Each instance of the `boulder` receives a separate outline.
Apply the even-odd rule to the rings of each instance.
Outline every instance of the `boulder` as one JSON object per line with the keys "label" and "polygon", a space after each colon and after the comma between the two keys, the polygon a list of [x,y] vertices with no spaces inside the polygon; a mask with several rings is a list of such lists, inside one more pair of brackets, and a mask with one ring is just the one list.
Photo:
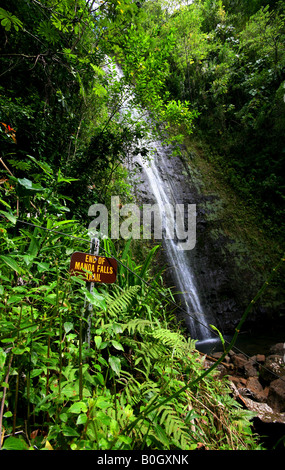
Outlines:
{"label": "boulder", "polygon": [[249,410],[256,412],[257,417],[262,421],[268,423],[280,423],[285,424],[285,413],[276,413],[268,404],[262,403],[257,402],[248,398],[244,398],[244,400]]}
{"label": "boulder", "polygon": [[232,355],[231,360],[236,370],[236,372],[242,375],[247,378],[252,377],[254,377],[258,375],[258,363],[254,360],[246,357],[245,355],[241,354],[235,354],[237,355]]}
{"label": "boulder", "polygon": [[265,355],[263,354],[257,354],[254,359],[258,362],[256,363],[263,364],[264,364],[266,359]]}
{"label": "boulder", "polygon": [[254,362],[255,361],[249,360],[244,364],[244,376],[247,378],[253,377],[257,377],[258,376],[258,372],[256,363]]}
{"label": "boulder", "polygon": [[[250,398],[241,396],[236,386],[232,381],[231,386],[233,394],[237,400],[241,402],[245,405],[248,410],[253,411],[260,420],[265,423],[279,423],[285,426],[285,413],[280,413],[276,412],[266,403],[260,403]],[[285,432],[285,427],[284,430]]]}
{"label": "boulder", "polygon": [[231,360],[237,372],[243,373],[244,371],[244,366],[247,362],[248,360],[246,356],[242,354],[234,354],[233,356],[232,354]]}
{"label": "boulder", "polygon": [[267,402],[270,407],[275,411],[276,411],[280,413],[285,412],[285,375],[284,378],[280,378],[275,380],[270,383],[268,394]]}
{"label": "boulder", "polygon": [[[234,397],[246,408],[255,413],[254,426],[258,433],[262,436],[268,433],[270,440],[269,447],[273,446],[285,435],[285,366],[284,347],[285,343],[279,343],[270,348],[270,355],[266,357],[264,354],[256,354],[255,356],[249,357],[241,353],[235,353],[233,350],[229,351],[227,358],[224,363],[224,372],[220,376],[227,375]],[[217,360],[222,353],[212,354],[216,357],[209,358],[210,361]]]}
{"label": "boulder", "polygon": [[263,366],[260,367],[260,376],[265,383],[269,383],[284,375],[285,377],[285,366],[283,357],[279,355],[275,354],[274,354],[267,357]]}
{"label": "boulder", "polygon": [[[233,394],[237,401],[250,411],[254,412],[255,416],[253,420],[254,429],[265,441],[267,448],[272,448],[280,441],[285,434],[285,366],[284,347],[285,343],[279,343],[270,348],[270,355],[266,357],[264,354],[257,354],[249,358],[245,354],[239,353],[235,353],[232,349],[228,354],[227,359],[224,364],[225,368],[224,372],[220,377],[227,375]],[[215,358],[209,358],[210,360],[217,360],[221,353],[215,355]]]}
{"label": "boulder", "polygon": [[283,356],[283,360],[284,359],[285,351],[285,343],[278,343],[274,345],[270,348],[270,353],[273,355],[278,355]]}
{"label": "boulder", "polygon": [[264,389],[256,376],[252,376],[254,377],[249,377],[246,383],[246,388],[248,392],[248,396],[254,400],[255,400],[261,403],[265,403],[267,401],[268,389]]}

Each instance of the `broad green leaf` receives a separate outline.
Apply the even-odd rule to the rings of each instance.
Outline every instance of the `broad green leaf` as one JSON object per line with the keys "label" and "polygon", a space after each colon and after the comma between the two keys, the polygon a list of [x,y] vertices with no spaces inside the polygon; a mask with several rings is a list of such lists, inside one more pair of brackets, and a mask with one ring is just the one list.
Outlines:
{"label": "broad green leaf", "polygon": [[4,255],[0,255],[0,257],[10,268],[18,273],[21,273],[22,271],[22,270],[17,263],[12,257]]}
{"label": "broad green leaf", "polygon": [[130,445],[132,442],[132,438],[128,436],[120,435],[119,434],[118,439],[121,441],[126,444]]}
{"label": "broad green leaf", "polygon": [[95,344],[97,348],[98,349],[99,349],[102,342],[102,337],[100,336],[95,336],[94,338]]}
{"label": "broad green leaf", "polygon": [[103,375],[101,373],[97,373],[94,377],[94,381],[99,384],[101,385],[105,385],[103,384],[105,383]]}
{"label": "broad green leaf", "polygon": [[88,409],[86,404],[83,402],[77,402],[73,404],[72,404],[70,408],[69,407],[68,412],[72,413],[79,414],[82,412],[87,412]]}
{"label": "broad green leaf", "polygon": [[18,355],[22,355],[26,352],[30,352],[30,348],[28,347],[15,347],[12,349],[13,353],[13,354]]}
{"label": "broad green leaf", "polygon": [[28,266],[33,262],[34,258],[33,256],[29,255],[22,255],[22,257],[26,265]]}
{"label": "broad green leaf", "polygon": [[63,425],[62,428],[62,432],[64,436],[77,437],[79,437],[79,433],[74,429],[69,426]]}
{"label": "broad green leaf", "polygon": [[15,296],[10,296],[7,301],[7,305],[8,303],[9,305],[14,303],[18,303],[22,300],[22,296],[18,295],[13,295]]}
{"label": "broad green leaf", "polygon": [[112,324],[112,328],[114,332],[114,333],[119,334],[117,333],[122,333],[123,331],[122,326],[120,324],[114,323]]}
{"label": "broad green leaf", "polygon": [[38,376],[45,370],[42,368],[38,369],[33,369],[30,374],[30,377],[33,378]]}
{"label": "broad green leaf", "polygon": [[61,413],[59,416],[62,422],[66,423],[68,420],[68,414],[64,412],[65,413]]}
{"label": "broad green leaf", "polygon": [[64,329],[66,333],[67,333],[73,329],[73,323],[69,322],[65,322],[63,326],[64,326]]}
{"label": "broad green leaf", "polygon": [[[11,207],[7,202],[2,199],[0,199],[0,203],[11,209]],[[5,213],[5,210],[4,212],[0,211],[3,213]]]}
{"label": "broad green leaf", "polygon": [[36,262],[37,266],[37,268],[40,273],[43,272],[47,271],[49,267],[49,263],[43,262]]}
{"label": "broad green leaf", "polygon": [[9,437],[6,439],[4,439],[4,442],[2,446],[2,450],[28,450],[28,445],[23,439],[14,437]]}
{"label": "broad green leaf", "polygon": [[29,247],[27,251],[28,255],[31,255],[33,258],[36,257],[37,254],[39,249],[39,244],[37,239],[35,239],[37,238],[33,236],[32,235],[31,240]]}
{"label": "broad green leaf", "polygon": [[66,396],[70,398],[73,398],[77,396],[79,392],[78,384],[72,385],[74,384],[67,384],[62,390],[62,395]]}
{"label": "broad green leaf", "polygon": [[112,407],[112,403],[108,402],[104,397],[105,396],[99,396],[96,400],[96,407],[97,407],[101,409],[106,409],[110,407],[111,405]]}
{"label": "broad green leaf", "polygon": [[[0,211],[0,213],[4,215],[8,220],[14,224],[17,222],[17,218],[13,215],[5,211]],[[5,202],[1,200],[0,201],[1,202],[8,206],[8,204],[5,204]]]}
{"label": "broad green leaf", "polygon": [[77,425],[84,424],[88,421],[86,420],[88,419],[86,414],[83,413],[79,415],[76,422]]}
{"label": "broad green leaf", "polygon": [[55,294],[50,294],[45,297],[45,301],[47,301],[49,303],[53,305],[57,305],[57,295]]}
{"label": "broad green leaf", "polygon": [[17,180],[19,184],[29,190],[36,191],[44,191],[45,189],[38,183],[34,183],[30,180],[26,178],[20,179],[19,177]]}
{"label": "broad green leaf", "polygon": [[[62,395],[63,395],[70,398],[74,398],[78,396],[79,394],[79,385],[78,381],[74,384],[68,384],[62,388]],[[90,394],[89,390],[85,387],[83,389],[83,396],[86,397],[90,396]]]}
{"label": "broad green leaf", "polygon": [[96,417],[99,423],[101,424],[105,424],[107,426],[111,424],[112,418],[105,413],[101,411],[100,410],[97,414],[96,412]]}
{"label": "broad green leaf", "polygon": [[4,366],[7,354],[6,353],[1,347],[0,350],[0,368],[1,370]]}
{"label": "broad green leaf", "polygon": [[119,376],[120,375],[121,367],[121,363],[120,359],[114,356],[110,356],[108,361],[112,369],[115,373],[115,374]]}
{"label": "broad green leaf", "polygon": [[124,351],[124,350],[123,346],[117,341],[113,340],[111,342],[114,348],[118,350]]}
{"label": "broad green leaf", "polygon": [[105,310],[106,308],[106,302],[104,297],[96,292],[95,290],[91,293],[86,289],[84,289],[84,292],[86,296],[87,301],[93,305]]}
{"label": "broad green leaf", "polygon": [[1,339],[1,343],[6,343],[4,344],[9,343],[13,343],[16,339],[16,335],[15,337],[3,338]]}

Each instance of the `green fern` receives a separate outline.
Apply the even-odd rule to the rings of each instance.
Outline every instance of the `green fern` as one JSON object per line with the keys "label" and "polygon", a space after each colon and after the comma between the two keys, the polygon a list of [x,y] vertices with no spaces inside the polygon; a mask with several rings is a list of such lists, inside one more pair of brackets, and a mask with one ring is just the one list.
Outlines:
{"label": "green fern", "polygon": [[154,339],[160,342],[159,343],[164,345],[171,350],[173,355],[180,358],[185,357],[185,355],[191,352],[195,349],[195,341],[191,340],[187,341],[185,337],[178,332],[172,331],[166,328],[157,328],[150,332],[150,336]]}
{"label": "green fern", "polygon": [[185,354],[192,353],[195,349],[195,345],[196,341],[190,338],[186,338],[179,332],[171,331],[170,329],[154,325],[154,323],[148,320],[140,318],[136,318],[129,321],[128,323],[120,325],[123,331],[128,330],[128,333],[133,335],[137,333],[141,335],[146,335],[154,340],[154,343],[163,345],[167,347],[172,350],[175,350],[175,355],[178,357],[185,357]]}
{"label": "green fern", "polygon": [[[132,439],[139,442],[146,441],[148,445],[153,444],[158,448],[163,448],[170,449],[172,444],[178,448],[186,449],[193,445],[193,438],[189,431],[189,427],[184,420],[184,414],[178,411],[180,407],[168,405],[164,405],[146,419],[142,420],[139,427],[136,427],[131,431]],[[124,395],[129,408],[135,413],[137,406],[147,403],[151,400],[155,400],[159,401],[161,398],[161,388],[158,383],[150,380],[140,382],[127,372],[123,372],[120,377],[119,382],[125,386],[124,392],[120,397],[120,401]],[[120,424],[122,430],[127,423],[126,420],[125,406],[121,404],[117,411],[116,419]],[[112,415],[114,418],[114,410],[108,410]],[[185,400],[185,409],[188,403]]]}
{"label": "green fern", "polygon": [[134,335],[136,332],[141,335],[145,333],[147,329],[148,328],[152,326],[152,322],[151,321],[139,318],[136,318],[131,320],[127,323],[123,325],[121,325],[123,329],[124,330],[128,329],[129,334],[130,334]]}
{"label": "green fern", "polygon": [[106,298],[107,310],[109,314],[116,316],[127,310],[132,301],[137,294],[141,286],[131,286],[127,289],[121,290],[116,286],[114,290],[113,294],[109,294]]}
{"label": "green fern", "polygon": [[[132,428],[132,438],[140,442],[147,441],[147,444],[155,444],[157,448],[163,448],[170,449],[173,444],[176,448],[187,449],[193,446],[193,436],[191,435],[189,426],[184,420],[185,413],[178,412],[180,407],[168,405],[163,405],[146,419],[142,420],[139,427]],[[121,374],[120,383],[127,383],[124,392],[129,406],[134,412],[139,404],[141,409],[142,403],[149,403],[150,400],[159,401],[161,398],[161,388],[158,383],[148,380],[141,383],[129,374]],[[121,426],[126,425],[124,409],[122,405],[117,416],[118,421],[122,418]],[[185,399],[185,410],[187,403]]]}
{"label": "green fern", "polygon": [[[119,379],[118,380],[119,383],[124,386],[124,392],[128,398],[128,402],[134,405],[141,403],[145,400],[147,401],[152,396],[158,394],[160,390],[160,386],[158,382],[155,382],[149,379],[145,380],[145,377],[135,377],[131,374],[125,371],[122,371]],[[137,371],[139,374],[140,372],[138,369]]]}
{"label": "green fern", "polygon": [[164,427],[166,434],[173,439],[173,445],[174,443],[180,448],[184,448],[194,442],[189,434],[189,428],[185,423],[183,419],[177,412],[176,407],[170,405],[166,405],[157,410],[159,414],[160,412],[160,417],[159,421],[160,425]]}
{"label": "green fern", "polygon": [[13,26],[16,31],[23,28],[23,23],[14,15],[8,11],[3,9],[4,8],[0,8],[0,16],[1,24],[6,31],[10,31],[12,26]]}
{"label": "green fern", "polygon": [[[186,338],[178,331],[172,331],[159,321],[153,322],[144,318],[133,318],[128,321],[115,323],[120,329],[120,342],[128,347],[129,354],[128,359],[132,368],[126,371],[122,366],[117,382],[120,386],[120,398],[125,397],[126,402],[133,413],[133,419],[150,403],[158,403],[170,394],[175,393],[183,383],[183,368],[181,364],[187,362],[187,358],[195,348],[195,341]],[[181,449],[187,449],[196,444],[188,424],[183,420],[187,414],[188,399],[186,394],[180,397],[179,403],[162,405],[154,412],[143,418],[140,422],[140,426],[130,427],[130,436],[134,445],[138,442],[143,442],[148,446],[159,449],[169,449],[174,446]],[[109,314],[118,316],[129,307],[138,293],[140,286],[132,286],[127,289],[117,288],[106,299],[107,307]],[[116,419],[123,431],[128,425],[124,405],[116,409]],[[114,409],[108,411],[114,419]],[[103,327],[109,329],[111,323]],[[127,316],[123,317],[127,320]]]}

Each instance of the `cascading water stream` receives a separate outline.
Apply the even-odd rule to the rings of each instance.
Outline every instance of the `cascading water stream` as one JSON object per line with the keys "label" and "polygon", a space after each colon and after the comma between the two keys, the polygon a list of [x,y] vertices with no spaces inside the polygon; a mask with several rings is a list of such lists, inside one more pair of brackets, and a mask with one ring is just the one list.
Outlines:
{"label": "cascading water stream", "polygon": [[[188,313],[182,315],[193,339],[204,340],[211,336],[199,297],[193,269],[187,251],[178,248],[177,240],[169,234],[169,228],[166,222],[163,228],[165,235],[163,239],[164,248],[172,278],[176,288],[181,294],[182,301],[184,305],[183,311]],[[153,157],[147,160],[140,155],[135,158],[136,162],[141,168],[141,174],[142,184],[147,189],[148,195],[148,199],[152,199],[152,204],[156,204],[159,209],[161,218],[165,221],[165,208],[169,206],[175,207],[182,202],[176,199],[180,192],[177,186],[181,183],[175,179],[167,166],[167,162],[171,162],[170,157],[171,149],[155,139],[151,139],[147,143],[148,147],[152,146],[152,151]],[[130,112],[134,118],[139,115],[138,110],[130,104],[133,100],[133,96],[129,94],[121,111],[122,115],[127,112]],[[117,65],[116,70],[118,81],[124,75]],[[144,146],[145,142],[141,142],[142,149]],[[129,89],[127,93],[132,93]],[[179,178],[183,178],[182,174]]]}
{"label": "cascading water stream", "polygon": [[[189,263],[189,258],[186,251],[178,247],[177,240],[168,234],[167,221],[164,230],[165,228],[165,236],[163,240],[166,255],[173,280],[177,289],[182,295],[182,300],[185,305],[184,310],[186,310],[188,315],[184,318],[193,339],[203,340],[210,336],[196,284],[194,272]],[[175,196],[180,193],[175,186],[176,181],[169,174],[165,161],[170,158],[168,155],[169,149],[163,147],[160,142],[155,142],[156,151],[154,156],[149,163],[139,156],[139,162],[147,178],[150,192],[153,194],[154,202],[158,205],[162,219],[166,207],[170,206],[175,207],[182,202]]]}

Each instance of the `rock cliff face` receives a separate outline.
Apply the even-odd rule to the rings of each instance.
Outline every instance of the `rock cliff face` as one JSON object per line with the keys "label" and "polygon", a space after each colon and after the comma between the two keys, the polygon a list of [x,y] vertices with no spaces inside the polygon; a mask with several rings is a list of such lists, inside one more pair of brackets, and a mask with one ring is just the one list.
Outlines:
{"label": "rock cliff face", "polygon": [[[247,244],[246,236],[243,232],[242,224],[246,221],[241,221],[238,234],[234,227],[240,223],[229,219],[242,217],[239,212],[235,201],[229,201],[232,206],[228,211],[229,202],[222,199],[215,189],[215,185],[206,188],[194,157],[184,152],[184,158],[170,156],[170,151],[164,148],[160,148],[155,156],[158,161],[157,168],[160,172],[161,179],[160,184],[165,185],[167,191],[175,196],[175,201],[180,204],[196,204],[196,247],[186,252],[188,263],[194,273],[197,290],[203,310],[206,326],[213,324],[221,331],[223,335],[232,334],[246,308],[258,291],[269,273],[262,272],[256,264],[251,248]],[[262,301],[253,309],[245,327],[250,328],[255,327],[256,322],[266,324],[267,329],[272,316],[280,306],[265,305]],[[142,170],[138,187],[139,199],[145,203],[155,203],[155,198],[145,174]],[[175,291],[180,291],[181,287],[178,281],[171,276],[171,268],[167,253],[167,247],[163,243],[162,255],[164,264],[170,268],[166,272],[166,278],[170,285],[175,287]],[[181,279],[189,274],[186,270],[178,272]],[[273,304],[277,298],[272,298]],[[210,182],[213,175],[209,175]],[[230,225],[232,230],[227,230]],[[270,269],[275,266],[270,265]]]}
{"label": "rock cliff face", "polygon": [[[202,176],[199,172],[205,170],[198,168],[194,155],[192,159],[188,157],[182,160],[187,176],[186,193],[191,201],[195,200],[197,207],[197,243],[195,248],[189,255],[195,268],[197,282],[202,304],[209,319],[224,335],[232,334],[246,308],[262,286],[274,266],[273,261],[268,261],[265,254],[260,252],[258,244],[254,247],[250,239],[250,226],[247,232],[246,210],[239,207],[240,201],[234,198],[234,194],[226,191],[219,191],[211,179],[216,177],[209,172],[207,184],[202,183]],[[271,327],[271,319],[276,317],[284,308],[284,299],[280,293],[281,289],[279,284],[276,291],[272,290],[267,297],[263,297],[253,309],[244,327],[249,329],[266,326],[267,332]]]}

